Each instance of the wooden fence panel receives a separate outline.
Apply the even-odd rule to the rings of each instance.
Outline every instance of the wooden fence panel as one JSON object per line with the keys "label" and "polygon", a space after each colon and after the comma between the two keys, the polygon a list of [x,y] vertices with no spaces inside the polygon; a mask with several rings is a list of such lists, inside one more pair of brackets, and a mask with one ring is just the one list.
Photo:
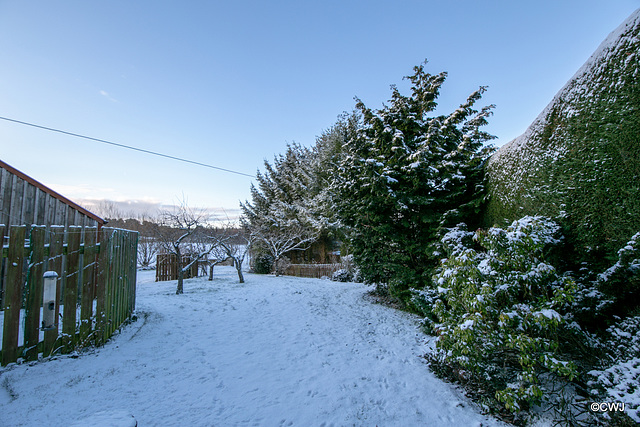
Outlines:
{"label": "wooden fence panel", "polygon": [[286,269],[285,274],[300,277],[316,278],[327,277],[331,277],[333,273],[342,268],[342,264],[337,263],[335,264],[292,264]]}
{"label": "wooden fence panel", "polygon": [[[45,358],[59,351],[68,352],[87,343],[90,336],[95,336],[95,343],[101,345],[126,321],[131,318],[135,307],[136,268],[137,252],[137,232],[104,227],[98,235],[95,228],[70,227],[67,236],[67,244],[63,245],[64,227],[53,227],[49,230],[43,227],[31,227],[29,244],[25,246],[26,226],[11,226],[9,236],[9,247],[1,252],[7,266],[5,303],[3,309],[2,351],[0,357],[2,365],[14,362],[23,357],[29,360],[37,359],[40,348]],[[55,326],[44,332],[44,341],[39,343],[44,269],[55,271],[59,277],[56,283]],[[60,292],[62,288],[64,305],[61,337],[59,331]],[[20,316],[24,306],[24,345],[20,346]],[[24,278],[23,265],[29,265],[23,299]],[[77,318],[77,305],[80,304],[80,323]],[[48,234],[49,246],[44,245]],[[94,299],[96,303],[95,314],[93,309]]]}
{"label": "wooden fence panel", "polygon": [[21,309],[23,282],[23,268],[22,264],[24,255],[25,226],[11,226],[7,261],[7,281],[5,286],[3,335],[2,346],[2,366],[17,360],[20,313]]}
{"label": "wooden fence panel", "polygon": [[[169,254],[158,254],[156,257],[156,281],[163,281],[178,280],[178,271],[180,267],[177,262],[178,258],[176,254],[171,253]],[[184,279],[195,277],[198,277],[198,267],[199,263],[194,263],[189,270],[186,271],[184,275]],[[192,260],[191,255],[182,255],[182,265],[188,265]]]}

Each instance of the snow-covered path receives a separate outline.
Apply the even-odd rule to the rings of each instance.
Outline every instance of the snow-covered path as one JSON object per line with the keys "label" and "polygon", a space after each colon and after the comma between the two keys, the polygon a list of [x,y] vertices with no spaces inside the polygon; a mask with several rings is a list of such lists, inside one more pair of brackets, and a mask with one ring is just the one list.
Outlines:
{"label": "snow-covered path", "polygon": [[138,285],[137,310],[139,319],[103,348],[82,354],[78,358],[64,357],[31,365],[14,365],[0,372],[0,426],[64,426],[102,411],[131,413],[141,426],[487,426],[501,424],[482,415],[453,387],[440,381],[429,371],[421,357],[428,349],[427,337],[418,330],[416,317],[362,300],[368,289],[362,285],[299,278],[247,275],[247,284],[238,284],[232,267],[217,267],[214,282],[194,278],[185,282],[185,295],[174,296],[175,282],[154,283],[149,275],[141,274]]}

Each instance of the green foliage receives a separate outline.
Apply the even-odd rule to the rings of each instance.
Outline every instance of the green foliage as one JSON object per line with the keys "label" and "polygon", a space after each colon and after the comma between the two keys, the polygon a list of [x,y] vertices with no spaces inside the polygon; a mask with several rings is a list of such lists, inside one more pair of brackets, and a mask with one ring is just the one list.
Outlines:
{"label": "green foliage", "polygon": [[406,302],[411,298],[409,287],[420,287],[429,282],[432,270],[437,264],[438,256],[434,252],[439,230],[463,220],[471,222],[479,217],[484,195],[483,177],[484,163],[491,151],[482,144],[493,137],[479,130],[485,124],[493,106],[483,107],[479,112],[473,108],[485,89],[481,88],[475,92],[455,111],[447,115],[430,116],[436,107],[440,88],[447,74],[430,75],[421,65],[414,68],[414,74],[406,78],[412,82],[411,96],[404,96],[393,86],[390,104],[379,110],[371,110],[358,100],[357,107],[362,117],[362,124],[345,146],[345,150],[333,188],[340,218],[349,230],[349,244],[364,280],[369,283],[386,284],[391,295]]}
{"label": "green foliage", "polygon": [[631,311],[637,309],[640,305],[640,233],[636,233],[618,252],[618,258],[617,262],[598,277],[597,285],[598,289],[614,299],[614,314],[621,316],[625,316]]}
{"label": "green foliage", "polygon": [[486,212],[485,225],[503,224],[526,215],[543,215],[555,218],[562,226],[569,245],[575,248],[575,254],[566,258],[576,261],[589,261],[597,271],[616,259],[616,252],[640,227],[640,145],[637,138],[640,133],[640,80],[637,73],[640,68],[640,20],[636,19],[618,31],[618,37],[605,46],[586,68],[565,86],[523,136],[500,149],[490,160],[488,170],[488,189],[491,196]]}
{"label": "green foliage", "polygon": [[286,152],[275,157],[272,163],[264,161],[264,172],[258,171],[256,177],[257,185],[251,185],[251,200],[240,204],[242,212],[241,223],[250,236],[255,249],[270,253],[276,261],[284,254],[294,250],[305,250],[315,241],[334,242],[344,240],[344,232],[335,212],[334,205],[334,195],[330,190],[330,183],[342,156],[342,148],[346,140],[353,135],[358,124],[358,117],[355,113],[351,115],[345,114],[339,117],[337,123],[318,137],[315,145],[310,149],[295,143],[287,146]]}
{"label": "green foliage", "polygon": [[254,260],[253,270],[257,274],[268,274],[272,272],[274,260],[272,256],[268,254],[259,254]]}
{"label": "green foliage", "polygon": [[589,271],[580,271],[582,276],[578,286],[575,299],[568,309],[573,320],[579,323],[584,329],[597,333],[603,332],[614,320],[637,314],[637,309],[640,305],[640,233],[636,233],[617,253],[618,257],[614,264],[598,275]]}
{"label": "green foliage", "polygon": [[434,278],[438,296],[430,295],[433,302],[432,311],[435,317],[433,328],[438,335],[437,348],[443,362],[461,366],[472,375],[491,381],[496,387],[496,396],[509,410],[518,411],[542,400],[545,390],[538,377],[543,373],[572,380],[577,373],[576,365],[559,359],[557,330],[564,320],[557,310],[571,300],[575,285],[570,278],[561,276],[544,258],[545,248],[559,242],[556,236],[560,228],[555,223],[542,217],[525,217],[505,229],[492,228],[487,231],[468,232],[462,224],[445,235],[443,241],[448,257],[443,261]]}

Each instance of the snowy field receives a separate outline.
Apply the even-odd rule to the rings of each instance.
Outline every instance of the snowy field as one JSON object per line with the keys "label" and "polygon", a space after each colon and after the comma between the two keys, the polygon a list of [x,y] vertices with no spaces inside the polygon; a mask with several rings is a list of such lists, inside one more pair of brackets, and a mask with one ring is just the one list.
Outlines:
{"label": "snowy field", "polygon": [[485,416],[454,387],[439,380],[429,371],[421,355],[429,350],[429,339],[419,331],[417,318],[366,300],[367,286],[313,279],[246,275],[247,284],[238,284],[233,267],[216,267],[215,279],[211,283],[204,278],[186,280],[184,295],[174,295],[176,282],[154,283],[153,272],[139,272],[137,301],[137,321],[128,326],[105,346],[78,355],[27,365],[13,365],[0,371],[0,426],[18,426],[117,425],[133,425],[131,415],[142,426],[492,426],[504,424]]}

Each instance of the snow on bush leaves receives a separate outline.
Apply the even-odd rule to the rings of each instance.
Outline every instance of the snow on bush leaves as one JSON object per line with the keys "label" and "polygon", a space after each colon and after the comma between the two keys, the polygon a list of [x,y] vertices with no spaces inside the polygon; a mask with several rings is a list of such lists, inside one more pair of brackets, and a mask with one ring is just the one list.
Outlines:
{"label": "snow on bush leaves", "polygon": [[590,371],[589,375],[593,378],[588,384],[593,387],[592,394],[600,397],[604,400],[609,399],[619,402],[624,402],[627,406],[625,413],[636,422],[640,423],[640,316],[632,316],[618,322],[607,329],[607,339],[609,354],[611,359],[605,364],[606,368]]}
{"label": "snow on bush leaves", "polygon": [[570,278],[560,276],[552,265],[544,261],[544,250],[549,245],[557,244],[559,227],[551,220],[541,217],[526,217],[512,223],[507,229],[493,228],[486,231],[467,232],[463,223],[449,232],[442,238],[448,258],[444,259],[434,279],[438,291],[432,306],[435,321],[433,327],[438,336],[437,347],[438,355],[444,362],[459,365],[473,375],[478,375],[496,385],[496,397],[510,410],[516,411],[543,400],[544,388],[538,378],[542,371],[572,380],[578,370],[571,362],[559,360],[557,329],[564,320],[557,310],[564,303],[571,300],[575,285]]}

